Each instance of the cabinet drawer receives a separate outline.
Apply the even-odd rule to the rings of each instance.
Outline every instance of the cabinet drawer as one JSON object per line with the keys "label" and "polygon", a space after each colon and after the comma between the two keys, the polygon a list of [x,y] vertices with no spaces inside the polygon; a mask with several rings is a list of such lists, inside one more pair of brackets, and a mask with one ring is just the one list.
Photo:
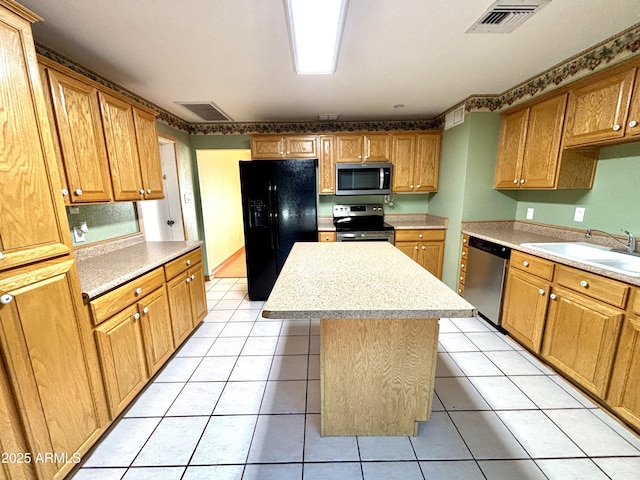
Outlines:
{"label": "cabinet drawer", "polygon": [[169,280],[202,260],[201,251],[202,249],[198,248],[164,265],[165,279]]}
{"label": "cabinet drawer", "polygon": [[318,241],[321,242],[336,242],[336,232],[328,231],[321,231],[319,232],[318,233]]}
{"label": "cabinet drawer", "polygon": [[461,270],[459,274],[459,279],[458,277],[459,283],[464,284],[465,282],[466,274],[465,272]]}
{"label": "cabinet drawer", "polygon": [[554,263],[543,259],[514,250],[511,255],[510,264],[513,267],[532,274],[547,280],[551,280],[553,276]]}
{"label": "cabinet drawer", "polygon": [[128,306],[139,300],[164,284],[164,277],[162,268],[158,268],[140,277],[129,282],[122,286],[95,299],[90,302],[90,307],[94,324],[97,325],[106,319],[112,316]]}
{"label": "cabinet drawer", "polygon": [[637,314],[638,315],[640,315],[640,289],[636,289],[635,297],[633,305],[633,312]]}
{"label": "cabinet drawer", "polygon": [[462,247],[461,252],[461,262],[464,261],[466,262],[466,260],[468,256],[468,248],[466,245]]}
{"label": "cabinet drawer", "polygon": [[564,266],[558,265],[556,271],[556,284],[563,286],[584,294],[590,297],[610,304],[620,308],[624,308],[629,292],[630,287],[628,285],[603,277],[583,271]]}
{"label": "cabinet drawer", "polygon": [[443,241],[445,238],[445,230],[439,229],[431,229],[427,230],[395,230],[395,241]]}

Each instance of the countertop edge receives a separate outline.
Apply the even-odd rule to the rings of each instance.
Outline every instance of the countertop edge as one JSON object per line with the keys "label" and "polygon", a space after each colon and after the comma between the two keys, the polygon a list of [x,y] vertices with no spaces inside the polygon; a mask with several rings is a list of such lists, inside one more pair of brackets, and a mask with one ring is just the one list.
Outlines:
{"label": "countertop edge", "polygon": [[353,310],[307,311],[262,310],[262,318],[283,319],[364,319],[412,319],[419,318],[427,320],[431,319],[448,318],[462,318],[473,317],[477,315],[477,309],[472,309],[439,310],[417,311],[403,311],[399,310],[379,311]]}

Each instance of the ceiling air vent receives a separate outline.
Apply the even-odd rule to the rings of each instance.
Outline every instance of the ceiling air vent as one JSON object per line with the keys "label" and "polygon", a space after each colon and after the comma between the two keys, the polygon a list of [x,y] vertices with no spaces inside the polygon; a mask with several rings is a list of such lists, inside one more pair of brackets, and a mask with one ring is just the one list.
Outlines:
{"label": "ceiling air vent", "polygon": [[510,33],[552,0],[498,0],[468,29],[466,33]]}
{"label": "ceiling air vent", "polygon": [[203,120],[209,122],[213,122],[232,121],[232,119],[227,115],[213,102],[175,102],[199,117]]}

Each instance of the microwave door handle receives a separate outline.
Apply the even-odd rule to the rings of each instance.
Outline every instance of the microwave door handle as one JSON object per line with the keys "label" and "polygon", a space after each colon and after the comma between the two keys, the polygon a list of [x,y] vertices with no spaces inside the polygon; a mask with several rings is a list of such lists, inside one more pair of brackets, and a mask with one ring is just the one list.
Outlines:
{"label": "microwave door handle", "polygon": [[382,190],[384,187],[384,168],[380,168],[379,170],[380,174],[379,173],[380,179],[379,189]]}

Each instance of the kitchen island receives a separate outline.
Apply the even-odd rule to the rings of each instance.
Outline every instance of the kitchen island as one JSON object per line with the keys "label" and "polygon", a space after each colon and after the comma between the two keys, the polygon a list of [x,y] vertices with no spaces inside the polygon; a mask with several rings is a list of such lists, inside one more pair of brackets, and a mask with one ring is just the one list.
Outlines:
{"label": "kitchen island", "polygon": [[438,319],[442,317],[470,317],[477,313],[474,307],[415,262],[387,242],[339,242],[335,243],[296,243],[293,248],[264,307],[263,316],[267,318],[297,319],[320,318],[321,366],[321,435],[417,435],[417,421],[429,420],[431,411],[435,374],[438,334]]}

